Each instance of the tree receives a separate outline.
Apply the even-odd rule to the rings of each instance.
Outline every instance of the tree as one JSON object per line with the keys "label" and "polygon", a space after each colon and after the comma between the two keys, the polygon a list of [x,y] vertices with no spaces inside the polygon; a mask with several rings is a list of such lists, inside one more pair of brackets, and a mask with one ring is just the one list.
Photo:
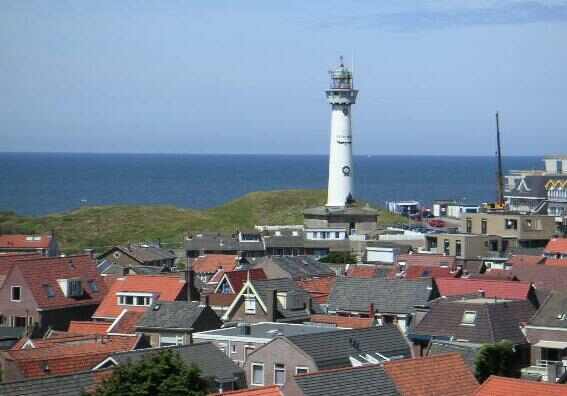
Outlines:
{"label": "tree", "polygon": [[133,363],[129,363],[117,367],[109,378],[104,381],[95,391],[94,396],[170,396],[206,396],[207,382],[200,377],[200,370],[195,366],[188,367],[175,350],[165,350]]}
{"label": "tree", "polygon": [[355,256],[354,256],[347,252],[331,252],[326,256],[322,257],[319,261],[321,262],[328,263],[335,263],[339,264],[346,263],[344,264],[354,263],[357,261]]}
{"label": "tree", "polygon": [[481,382],[485,381],[490,375],[495,375],[507,377],[513,376],[514,370],[515,351],[511,342],[504,340],[493,344],[486,344],[482,346],[475,360],[476,372],[477,379]]}

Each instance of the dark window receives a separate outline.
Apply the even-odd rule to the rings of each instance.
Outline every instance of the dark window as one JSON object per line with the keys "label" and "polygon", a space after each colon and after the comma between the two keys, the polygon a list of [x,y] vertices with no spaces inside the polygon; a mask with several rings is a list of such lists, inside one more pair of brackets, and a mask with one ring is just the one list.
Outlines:
{"label": "dark window", "polygon": [[487,234],[487,221],[486,219],[482,219],[481,222],[481,234]]}
{"label": "dark window", "polygon": [[490,251],[498,251],[498,240],[490,240]]}
{"label": "dark window", "polygon": [[95,280],[90,280],[88,283],[90,288],[93,293],[97,293],[99,291],[98,286]]}
{"label": "dark window", "polygon": [[26,319],[27,318],[23,317],[16,316],[15,319],[14,323],[14,327],[26,327]]}
{"label": "dark window", "polygon": [[11,300],[14,301],[21,301],[21,287],[19,286],[12,286],[11,291]]}
{"label": "dark window", "polygon": [[444,254],[449,255],[449,250],[450,244],[448,239],[445,239],[444,242],[443,250]]}
{"label": "dark window", "polygon": [[472,219],[470,218],[466,218],[466,233],[472,233]]}
{"label": "dark window", "polygon": [[457,256],[461,256],[462,254],[462,245],[461,240],[456,240],[455,255]]}
{"label": "dark window", "polygon": [[51,298],[55,297],[55,293],[52,287],[48,284],[44,284],[43,286],[47,296],[49,297],[47,298]]}

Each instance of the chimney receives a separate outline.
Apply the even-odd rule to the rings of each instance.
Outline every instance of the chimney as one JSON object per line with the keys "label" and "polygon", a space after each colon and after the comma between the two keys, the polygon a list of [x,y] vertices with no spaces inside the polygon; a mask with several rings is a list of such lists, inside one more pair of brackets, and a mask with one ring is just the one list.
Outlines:
{"label": "chimney", "polygon": [[375,316],[375,312],[374,305],[375,304],[371,303],[369,305],[368,315],[369,313],[369,318],[374,318]]}
{"label": "chimney", "polygon": [[195,273],[193,270],[192,266],[188,266],[184,273],[184,277],[186,282],[186,287],[185,300],[189,302],[194,301],[199,301],[199,296],[197,290],[195,286]]}

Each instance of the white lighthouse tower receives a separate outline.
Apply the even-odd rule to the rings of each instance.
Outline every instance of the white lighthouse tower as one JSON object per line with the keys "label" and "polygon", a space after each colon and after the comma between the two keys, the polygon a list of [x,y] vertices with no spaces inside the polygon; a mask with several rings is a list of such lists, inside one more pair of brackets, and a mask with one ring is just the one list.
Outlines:
{"label": "white lighthouse tower", "polygon": [[351,122],[351,105],[355,103],[358,91],[353,89],[353,83],[352,72],[344,66],[342,57],[340,57],[340,64],[336,69],[329,72],[331,78],[330,87],[326,92],[326,97],[331,106],[331,125],[328,191],[327,207],[344,207],[354,199],[353,183],[352,139]]}

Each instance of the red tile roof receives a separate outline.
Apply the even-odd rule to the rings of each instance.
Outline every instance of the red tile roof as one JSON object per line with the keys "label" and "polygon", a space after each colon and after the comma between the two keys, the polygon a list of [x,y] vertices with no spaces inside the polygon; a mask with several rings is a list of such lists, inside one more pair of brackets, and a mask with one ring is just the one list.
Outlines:
{"label": "red tile roof", "polygon": [[313,278],[309,279],[301,280],[296,281],[296,285],[309,293],[314,302],[321,304],[327,304],[329,295],[334,287],[337,279],[333,276],[329,277]]}
{"label": "red tile roof", "polygon": [[372,318],[368,318],[350,317],[344,316],[328,315],[316,314],[310,316],[310,321],[316,323],[320,323],[333,324],[339,327],[354,329],[359,329],[373,327],[375,324],[375,320]]}
{"label": "red tile roof", "polygon": [[232,286],[234,293],[238,294],[249,276],[250,280],[263,280],[268,278],[262,268],[255,269],[245,270],[229,271],[224,273],[224,278],[228,279],[228,280]]}
{"label": "red tile roof", "polygon": [[472,274],[467,277],[473,278],[480,279],[505,280],[515,280],[511,269],[487,269],[484,273],[480,274]]}
{"label": "red tile roof", "polygon": [[546,246],[544,250],[545,253],[554,254],[560,253],[561,254],[567,254],[567,238],[554,238],[550,239]]}
{"label": "red tile roof", "polygon": [[178,277],[157,275],[129,275],[129,276],[118,278],[112,283],[110,289],[94,314],[93,318],[115,318],[121,313],[124,308],[128,308],[129,311],[145,312],[148,307],[136,306],[122,306],[118,305],[118,300],[117,293],[124,292],[139,292],[154,293],[159,301],[175,301],[180,295],[186,283],[185,280]]}
{"label": "red tile roof", "polygon": [[513,281],[480,279],[462,278],[440,278],[435,280],[441,296],[454,296],[478,293],[480,290],[484,291],[486,297],[491,298],[495,298],[521,300],[527,299],[530,291],[531,286],[530,282]]}
{"label": "red tile roof", "polygon": [[405,272],[405,279],[416,279],[430,277],[435,279],[438,278],[456,278],[456,272],[452,273],[450,268],[446,267],[427,266],[415,265],[411,265]]}
{"label": "red tile roof", "polygon": [[256,387],[248,389],[227,392],[215,394],[215,396],[222,396],[226,395],[233,396],[283,396],[283,394],[278,386],[274,385],[272,386],[260,387]]}
{"label": "red tile roof", "polygon": [[222,267],[226,271],[233,271],[238,264],[238,256],[233,255],[213,254],[209,254],[207,255],[198,257],[193,261],[192,266],[193,270],[197,273],[215,273],[218,269]]}
{"label": "red tile roof", "polygon": [[16,350],[12,349],[6,353],[6,359],[14,362],[20,371],[24,378],[32,378],[50,375],[59,375],[75,373],[90,369],[112,353],[133,350],[139,342],[141,336],[134,337],[124,336],[70,336],[66,337],[57,337],[53,339],[39,340],[32,340],[36,347]]}
{"label": "red tile roof", "polygon": [[82,335],[93,335],[97,334],[102,335],[106,334],[108,329],[111,325],[107,322],[81,321],[71,321],[68,328],[68,333]]}
{"label": "red tile roof", "polygon": [[378,273],[376,265],[370,264],[359,264],[355,265],[349,265],[346,276],[356,278],[375,278]]}
{"label": "red tile roof", "polygon": [[478,383],[471,371],[460,354],[456,353],[449,353],[426,357],[390,361],[384,363],[384,368],[389,377],[392,379],[398,390],[403,396],[429,396],[433,395],[454,396],[472,396],[478,387]]}
{"label": "red tile roof", "polygon": [[113,334],[136,334],[136,326],[138,322],[141,318],[145,312],[134,311],[130,310],[124,310],[122,314],[119,316],[108,330],[108,333]]}
{"label": "red tile roof", "polygon": [[403,254],[398,256],[397,263],[405,262],[407,267],[415,265],[424,266],[434,266],[441,267],[446,266],[454,270],[456,269],[456,256],[447,256],[439,254]]}
{"label": "red tile roof", "polygon": [[[33,258],[29,257],[14,262],[11,272],[7,277],[14,271],[19,271],[37,304],[40,309],[55,309],[81,305],[91,305],[100,303],[106,292],[106,285],[96,269],[96,262],[88,255],[80,255],[64,257],[41,257]],[[58,282],[63,279],[76,279],[80,279],[84,293],[81,298],[66,297]],[[48,296],[48,288],[52,294]],[[96,285],[95,289],[91,281]]]}
{"label": "red tile roof", "polygon": [[567,266],[559,265],[546,265],[547,260],[543,261],[543,259],[538,263],[532,261],[516,262],[512,267],[511,272],[514,277],[522,281],[533,282],[535,289],[544,289],[548,290],[557,289],[563,289],[567,288]]}
{"label": "red tile roof", "polygon": [[540,263],[544,261],[544,257],[540,256],[526,255],[513,255],[508,259],[506,263],[507,265],[511,265],[512,267],[518,264],[525,265],[535,265]]}
{"label": "red tile roof", "polygon": [[7,249],[47,249],[51,241],[51,235],[47,234],[37,235],[9,234],[0,235],[0,248]]}
{"label": "red tile roof", "polygon": [[534,396],[567,396],[567,385],[563,384],[559,384],[545,383],[519,379],[513,378],[507,378],[495,376],[490,376],[478,389],[474,395],[477,396],[515,396],[519,395]]}
{"label": "red tile roof", "polygon": [[544,263],[546,267],[547,266],[567,267],[567,259],[557,259],[547,258]]}

